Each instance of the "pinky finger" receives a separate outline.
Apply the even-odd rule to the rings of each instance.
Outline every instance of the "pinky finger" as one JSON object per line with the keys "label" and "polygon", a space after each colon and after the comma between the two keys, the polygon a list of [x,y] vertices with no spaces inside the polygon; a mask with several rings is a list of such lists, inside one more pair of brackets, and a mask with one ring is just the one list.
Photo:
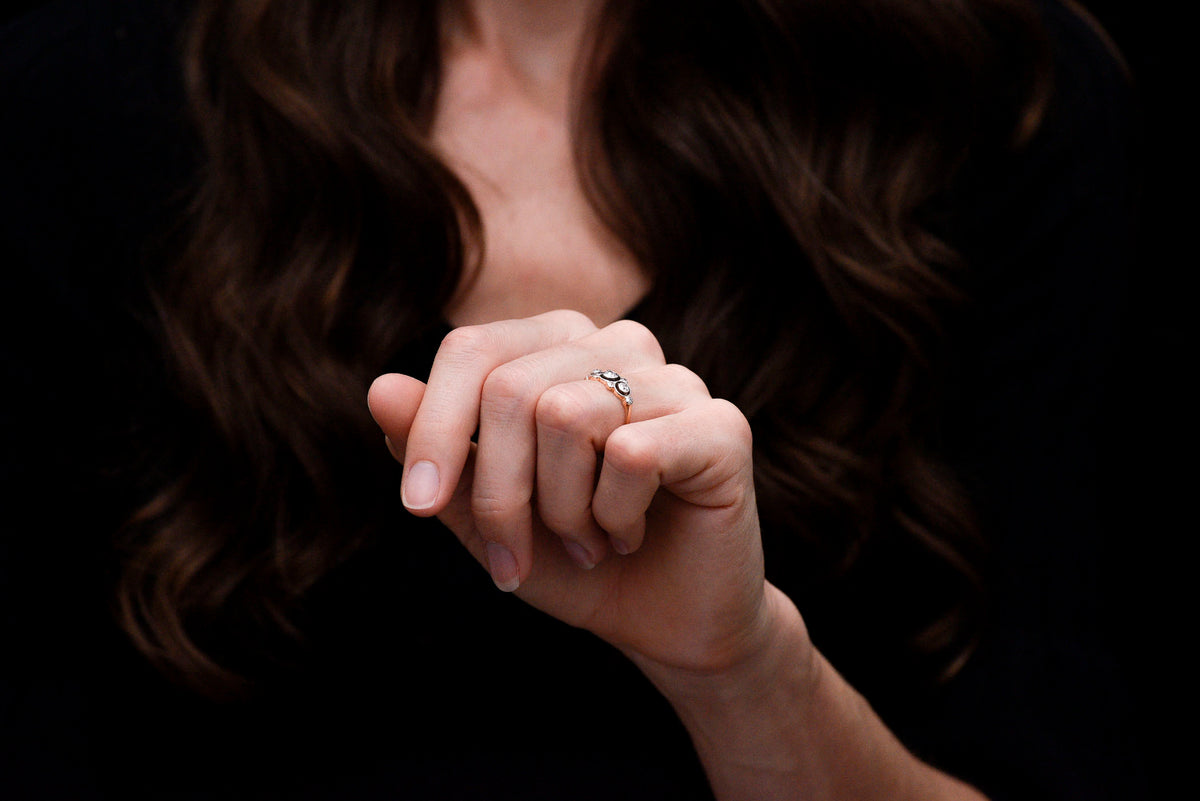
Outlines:
{"label": "pinky finger", "polygon": [[748,422],[732,404],[718,399],[713,399],[685,411],[617,428],[604,445],[604,460],[593,499],[593,517],[612,539],[617,553],[628,553],[638,549],[644,539],[646,514],[659,489],[665,489],[696,509],[736,508],[753,499],[752,442]]}

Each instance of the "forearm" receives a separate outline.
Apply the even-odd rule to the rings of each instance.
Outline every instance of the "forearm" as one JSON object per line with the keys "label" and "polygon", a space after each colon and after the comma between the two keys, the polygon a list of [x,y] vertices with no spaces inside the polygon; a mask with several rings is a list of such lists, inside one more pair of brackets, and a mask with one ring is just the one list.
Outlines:
{"label": "forearm", "polygon": [[721,673],[689,674],[639,662],[641,668],[672,703],[690,733],[718,800],[731,801],[738,799],[886,799],[893,801],[905,799],[983,799],[979,792],[921,762],[903,747],[864,700],[811,646],[803,622],[791,602],[775,588],[767,586],[774,623],[768,640],[758,656]]}

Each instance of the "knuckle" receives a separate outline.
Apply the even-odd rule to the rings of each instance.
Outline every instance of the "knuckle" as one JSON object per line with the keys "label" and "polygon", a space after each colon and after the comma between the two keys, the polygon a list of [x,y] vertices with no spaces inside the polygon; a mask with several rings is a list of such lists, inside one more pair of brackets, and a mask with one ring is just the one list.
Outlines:
{"label": "knuckle", "polygon": [[446,334],[441,343],[440,351],[464,361],[474,361],[495,348],[495,340],[492,331],[485,326],[473,325],[457,327]]}
{"label": "knuckle", "polygon": [[751,453],[753,446],[753,432],[748,420],[738,407],[728,400],[722,399],[714,399],[709,402],[711,412],[715,415],[717,423],[715,430],[722,431],[727,439],[727,445],[743,453]]}
{"label": "knuckle", "polygon": [[605,444],[604,459],[608,466],[623,474],[633,476],[645,475],[657,469],[658,449],[654,440],[633,426],[623,426],[614,431]]}
{"label": "knuckle", "polygon": [[581,312],[571,309],[560,309],[547,313],[567,330],[579,335],[590,333],[598,329],[589,317]]}
{"label": "knuckle", "polygon": [[619,320],[609,325],[606,330],[623,341],[630,343],[634,350],[650,355],[655,361],[662,362],[666,360],[660,344],[654,334],[644,325],[638,322],[630,320]]}
{"label": "knuckle", "polygon": [[496,522],[508,520],[516,514],[523,504],[519,498],[501,496],[493,493],[483,492],[472,494],[470,506],[472,514],[477,520]]}
{"label": "knuckle", "polygon": [[487,406],[497,408],[510,408],[521,405],[526,399],[533,384],[530,368],[518,361],[501,365],[492,370],[484,380],[482,391],[482,402]]}
{"label": "knuckle", "polygon": [[685,393],[697,395],[710,396],[706,383],[696,373],[684,366],[676,363],[668,363],[662,368],[673,385],[677,387]]}
{"label": "knuckle", "polygon": [[565,385],[558,385],[549,389],[541,395],[537,402],[535,414],[538,426],[556,431],[569,433],[580,430],[582,422],[587,419],[588,405],[578,392]]}

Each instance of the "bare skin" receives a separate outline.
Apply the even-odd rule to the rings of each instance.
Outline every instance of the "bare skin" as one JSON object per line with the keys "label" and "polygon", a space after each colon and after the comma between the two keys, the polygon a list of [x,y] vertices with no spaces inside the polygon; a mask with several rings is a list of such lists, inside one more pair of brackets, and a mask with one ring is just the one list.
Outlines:
{"label": "bare skin", "polygon": [[[459,327],[443,341],[427,384],[406,375],[385,375],[375,381],[367,401],[396,458],[405,463],[401,498],[413,514],[439,517],[488,571],[499,588],[570,624],[587,628],[625,653],[668,698],[691,734],[719,799],[980,799],[979,793],[914,758],[814,648],[795,605],[764,578],[748,423],[733,405],[710,396],[703,382],[684,367],[666,364],[654,333],[635,323],[614,320],[646,290],[645,278],[624,252],[601,232],[574,180],[566,132],[573,67],[592,9],[589,3],[475,1],[461,4],[447,33],[448,67],[434,138],[481,205],[489,245],[481,273],[446,310]],[[634,388],[632,421],[607,388],[584,377],[594,367],[618,369]]]}
{"label": "bare skin", "polygon": [[576,55],[587,29],[587,3],[468,3],[450,18],[446,34],[444,83],[436,111],[433,136],[436,147],[470,191],[482,217],[486,250],[480,274],[453,299],[446,313],[450,322],[461,325],[524,317],[557,308],[577,308],[599,323],[612,322],[634,306],[650,286],[647,277],[622,245],[599,223],[581,190],[571,150],[569,119]]}

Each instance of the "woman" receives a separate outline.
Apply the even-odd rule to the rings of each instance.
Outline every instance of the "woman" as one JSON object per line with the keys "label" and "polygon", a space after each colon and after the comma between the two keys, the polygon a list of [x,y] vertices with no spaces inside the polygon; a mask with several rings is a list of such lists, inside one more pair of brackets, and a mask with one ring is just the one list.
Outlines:
{"label": "woman", "polygon": [[[79,330],[94,330],[101,396],[78,408],[79,376],[54,380],[33,420],[107,419],[82,442],[20,444],[21,487],[62,486],[65,464],[83,478],[65,525],[91,547],[109,529],[112,557],[88,551],[67,560],[85,586],[63,600],[64,611],[112,597],[123,639],[99,619],[74,622],[47,657],[65,676],[55,709],[83,741],[81,765],[52,775],[92,792],[134,795],[585,797],[787,797],[969,798],[1090,793],[1113,744],[1073,707],[1109,686],[1073,662],[1093,659],[1090,631],[1069,617],[1091,610],[1079,539],[1096,514],[1086,472],[1120,251],[1125,171],[1093,169],[1124,148],[1118,70],[1088,27],[1059,4],[973,3],[276,3],[198,2],[186,27],[185,86],[203,155],[185,224],[132,276],[55,276],[32,294],[77,301]],[[41,81],[59,43],[103,28],[101,64],[118,78],[96,109],[127,109],[122,80],[162,80],[138,47],[159,29],[136,15],[116,25],[75,22],[18,64]],[[178,134],[167,103],[142,130],[175,171]],[[13,565],[55,564],[35,537],[15,537]],[[122,179],[141,210],[176,187]],[[100,237],[119,265],[144,224]],[[12,375],[42,375],[63,357],[51,346]],[[130,315],[76,293],[98,282]],[[78,643],[94,644],[85,670],[65,666]],[[55,610],[25,637],[64,632]],[[42,154],[56,145],[23,133],[20,145]],[[1080,87],[1106,93],[1093,107]]]}

